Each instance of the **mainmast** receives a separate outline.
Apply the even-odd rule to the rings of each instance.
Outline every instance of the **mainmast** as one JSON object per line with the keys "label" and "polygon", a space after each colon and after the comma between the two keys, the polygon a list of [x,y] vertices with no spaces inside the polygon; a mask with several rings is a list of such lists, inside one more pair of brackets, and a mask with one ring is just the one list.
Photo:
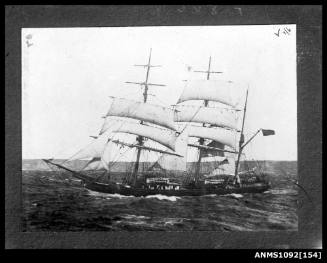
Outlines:
{"label": "mainmast", "polygon": [[[195,179],[195,183],[197,184],[198,182],[200,170],[200,166],[202,157],[203,149],[201,148],[199,148],[199,152],[198,159],[196,164]],[[211,79],[210,78],[210,74],[213,73],[221,73],[223,72],[211,71],[210,72],[211,66],[211,55],[209,58],[208,70],[206,71],[193,71],[195,72],[206,73],[207,75],[207,80]],[[202,146],[204,143],[204,139],[200,137],[198,141],[200,146]],[[207,107],[209,102],[208,100],[204,100],[204,107]],[[203,123],[203,128],[205,125],[205,123]]]}
{"label": "mainmast", "polygon": [[[166,86],[161,84],[156,84],[150,83],[148,82],[150,69],[152,67],[161,67],[161,65],[151,65],[151,57],[152,49],[151,47],[148,62],[146,65],[133,65],[135,66],[139,66],[143,67],[147,69],[146,74],[146,78],[144,82],[125,82],[127,83],[134,84],[138,84],[142,86],[144,86],[143,98],[143,102],[146,103],[147,102],[148,92],[148,87],[149,85],[158,86]],[[132,175],[132,184],[135,185],[136,183],[138,170],[139,168],[139,163],[141,151],[143,147],[142,147],[144,143],[144,137],[142,136],[137,136],[136,141],[137,139],[137,145],[138,145],[136,161]],[[140,121],[140,124],[143,124],[143,121]]]}

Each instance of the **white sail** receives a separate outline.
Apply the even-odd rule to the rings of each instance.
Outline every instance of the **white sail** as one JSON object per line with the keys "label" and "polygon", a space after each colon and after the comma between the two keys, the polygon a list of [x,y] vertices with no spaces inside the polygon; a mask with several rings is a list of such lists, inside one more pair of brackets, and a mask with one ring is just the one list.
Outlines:
{"label": "white sail", "polygon": [[230,106],[235,107],[237,102],[233,99],[232,95],[234,91],[234,87],[235,85],[231,82],[220,80],[191,80],[186,82],[186,85],[177,103],[179,103],[190,100],[203,100],[214,101],[222,103]]}
{"label": "white sail", "polygon": [[174,123],[174,110],[163,106],[146,103],[130,100],[118,98],[113,98],[110,108],[105,116],[111,116],[126,117],[144,121],[159,125],[173,130],[176,130]]}
{"label": "white sail", "polygon": [[107,133],[104,133],[104,134],[93,140],[93,142],[88,145],[84,148],[79,151],[68,160],[67,161],[75,160],[78,159],[99,158],[102,156],[107,144],[108,140],[108,138]]}
{"label": "white sail", "polygon": [[[116,154],[117,150],[119,150],[115,143],[108,141],[107,137],[108,137],[106,132],[105,138],[106,137],[107,142],[101,150],[96,152],[96,156],[92,158],[83,169],[84,170],[101,170],[105,169],[105,170],[109,171],[109,165],[110,161],[115,161],[114,157],[118,156]],[[90,147],[85,148],[90,150]],[[96,144],[101,145],[97,141],[97,143]],[[91,151],[91,153],[95,153],[93,152]],[[94,144],[92,144],[92,145],[96,145]]]}
{"label": "white sail", "polygon": [[173,171],[183,171],[183,172],[187,170],[187,151],[188,137],[187,130],[184,130],[178,137],[176,140],[175,147],[175,153],[176,153],[182,156],[180,158],[179,156],[167,155],[165,154],[161,156],[157,162],[163,169]]}
{"label": "white sail", "polygon": [[101,135],[106,132],[106,133],[110,134],[111,133],[113,129],[115,129],[123,124],[122,119],[113,117],[106,117],[99,133],[99,135]]}
{"label": "white sail", "polygon": [[100,166],[99,164],[100,169],[107,169],[105,170],[109,171],[109,163],[111,158],[114,153],[114,149],[113,144],[111,141],[108,141],[102,154],[100,161]]}
{"label": "white sail", "polygon": [[173,119],[177,122],[189,122],[206,123],[219,126],[228,127],[228,128],[237,129],[237,116],[234,110],[225,109],[221,108],[217,108],[197,106],[183,105],[177,105],[175,108],[176,111]]}
{"label": "white sail", "polygon": [[175,150],[176,132],[169,130],[159,128],[140,124],[139,123],[125,122],[121,121],[121,125],[113,125],[116,126],[112,128],[111,131],[115,133],[118,132],[127,133],[141,136],[146,137],[159,143],[169,148],[174,151]]}
{"label": "white sail", "polygon": [[199,126],[189,125],[187,129],[188,129],[189,136],[194,137],[209,139],[216,141],[217,141],[234,149],[235,149],[236,139],[236,133],[230,130],[225,129],[216,127],[218,128],[211,127],[211,128]]}
{"label": "white sail", "polygon": [[105,169],[105,168],[101,160],[101,158],[94,158],[92,159],[91,159],[83,169],[84,170],[100,170]]}

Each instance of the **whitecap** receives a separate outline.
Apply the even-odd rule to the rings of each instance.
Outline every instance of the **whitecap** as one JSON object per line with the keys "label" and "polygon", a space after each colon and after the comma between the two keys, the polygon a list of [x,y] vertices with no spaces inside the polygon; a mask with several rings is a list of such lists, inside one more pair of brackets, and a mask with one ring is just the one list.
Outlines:
{"label": "whitecap", "polygon": [[128,195],[114,194],[106,194],[110,197],[113,198],[117,198],[121,199],[126,198],[134,198],[136,197],[132,195]]}
{"label": "whitecap", "polygon": [[205,197],[217,197],[217,194],[207,194],[209,195],[205,195]]}
{"label": "whitecap", "polygon": [[178,218],[165,218],[167,219],[163,219],[163,222],[164,226],[172,226],[174,225],[182,222],[182,219]]}
{"label": "whitecap", "polygon": [[180,199],[180,197],[174,196],[169,196],[158,194],[156,195],[150,195],[145,197],[148,198],[155,198],[159,200],[166,200],[175,202],[176,201],[179,199]]}
{"label": "whitecap", "polygon": [[267,193],[279,195],[280,193],[280,195],[285,194],[296,194],[297,192],[296,190],[290,189],[272,189],[264,192],[266,195]]}
{"label": "whitecap", "polygon": [[73,182],[80,182],[78,183],[82,182],[82,180],[71,178],[70,177],[70,181]]}
{"label": "whitecap", "polygon": [[119,198],[119,199],[135,197],[136,196],[126,196],[118,194],[114,194],[104,193],[94,191],[87,189],[87,190],[91,196],[100,197],[108,199],[115,198]]}
{"label": "whitecap", "polygon": [[120,216],[124,218],[127,219],[150,219],[150,217],[139,215],[128,214]]}
{"label": "whitecap", "polygon": [[50,178],[47,179],[50,181],[58,181],[58,180]]}
{"label": "whitecap", "polygon": [[245,197],[241,194],[233,193],[229,194],[222,195],[224,196],[230,196],[236,198],[240,198]]}

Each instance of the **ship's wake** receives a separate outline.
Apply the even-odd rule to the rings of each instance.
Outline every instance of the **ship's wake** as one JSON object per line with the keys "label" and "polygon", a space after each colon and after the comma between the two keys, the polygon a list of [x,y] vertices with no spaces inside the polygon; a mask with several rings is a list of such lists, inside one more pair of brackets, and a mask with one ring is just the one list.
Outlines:
{"label": "ship's wake", "polygon": [[173,196],[168,196],[159,194],[155,195],[151,195],[144,197],[136,197],[132,195],[126,196],[127,195],[115,194],[111,194],[98,192],[87,189],[88,193],[88,195],[95,197],[106,199],[117,199],[136,198],[141,198],[139,199],[145,198],[149,199],[151,198],[161,200],[176,202],[179,199],[181,199],[181,197]]}

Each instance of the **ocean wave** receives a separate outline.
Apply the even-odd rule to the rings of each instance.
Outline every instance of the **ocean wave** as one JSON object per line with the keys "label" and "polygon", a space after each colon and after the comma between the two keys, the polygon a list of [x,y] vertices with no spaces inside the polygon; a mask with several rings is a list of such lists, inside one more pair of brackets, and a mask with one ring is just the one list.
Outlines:
{"label": "ocean wave", "polygon": [[[112,198],[124,199],[129,198],[138,198],[132,195],[110,194],[108,193],[102,193],[94,191],[87,189],[87,190],[91,196],[103,198],[109,199]],[[147,198],[155,198],[159,200],[166,200],[175,202],[176,201],[182,197],[173,196],[169,196],[158,194],[156,195],[149,195],[144,197]]]}
{"label": "ocean wave", "polygon": [[65,178],[67,179],[63,179],[66,181],[71,182],[76,182],[81,183],[82,181],[82,180],[71,178]]}
{"label": "ocean wave", "polygon": [[204,195],[204,197],[217,197],[219,195],[215,194],[207,194],[209,195]]}
{"label": "ocean wave", "polygon": [[223,196],[229,196],[235,198],[241,198],[245,197],[241,194],[233,193],[229,194],[221,195]]}
{"label": "ocean wave", "polygon": [[277,195],[290,194],[297,194],[297,191],[293,189],[271,189],[269,190],[264,192],[264,194],[273,194]]}
{"label": "ocean wave", "polygon": [[[287,184],[281,183],[265,193],[248,194],[243,192],[244,197],[234,194],[225,195],[187,196],[180,197],[163,195],[154,195],[146,197],[125,196],[117,194],[99,193],[73,184],[69,185],[63,180],[64,184],[46,180],[47,178],[58,179],[57,174],[39,172],[30,176],[23,176],[22,190],[23,196],[23,231],[32,232],[48,231],[52,232],[65,231],[203,231],[274,231],[278,230],[296,231],[298,227],[297,203],[298,197],[295,193],[303,191],[294,184]],[[44,175],[43,182],[38,180]]]}
{"label": "ocean wave", "polygon": [[166,200],[174,202],[178,200],[179,199],[181,199],[181,197],[173,196],[169,196],[158,194],[156,195],[150,195],[145,197],[148,198],[155,198],[159,200]]}
{"label": "ocean wave", "polygon": [[150,217],[139,215],[129,214],[125,214],[127,215],[121,215],[122,218],[130,220],[141,219],[141,220],[144,219],[150,219]]}
{"label": "ocean wave", "polygon": [[123,215],[119,216],[124,220],[120,220],[118,223],[130,225],[139,226],[148,226],[152,224],[148,221],[152,218],[146,216],[130,214],[125,214],[127,215]]}
{"label": "ocean wave", "polygon": [[132,195],[128,195],[114,194],[107,194],[109,197],[114,198],[122,199],[127,198],[136,198],[136,197]]}
{"label": "ocean wave", "polygon": [[108,199],[115,198],[121,199],[126,198],[133,198],[136,196],[127,196],[118,194],[114,194],[104,193],[94,191],[87,189],[87,190],[89,194],[90,195],[95,197],[99,197]]}
{"label": "ocean wave", "polygon": [[61,182],[62,180],[55,179],[51,178],[47,178],[48,181]]}
{"label": "ocean wave", "polygon": [[181,224],[183,221],[183,219],[181,218],[164,218],[163,220],[162,218],[163,225],[166,226],[173,226],[177,224]]}

